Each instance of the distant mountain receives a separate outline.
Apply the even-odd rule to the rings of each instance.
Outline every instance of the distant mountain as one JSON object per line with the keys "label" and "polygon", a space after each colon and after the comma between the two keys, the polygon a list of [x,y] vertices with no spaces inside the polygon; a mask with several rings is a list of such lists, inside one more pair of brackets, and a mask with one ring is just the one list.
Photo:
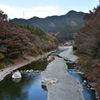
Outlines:
{"label": "distant mountain", "polygon": [[16,18],[12,20],[17,23],[17,24],[34,26],[37,27],[41,28],[43,31],[50,33],[60,33],[58,36],[58,37],[60,40],[73,39],[73,33],[76,33],[80,28],[81,27],[84,25],[83,18],[83,16],[86,14],[82,12],[78,12],[72,10],[71,12],[70,10],[67,14],[59,16],[51,16],[44,18],[35,17],[25,20],[27,19],[18,19]]}

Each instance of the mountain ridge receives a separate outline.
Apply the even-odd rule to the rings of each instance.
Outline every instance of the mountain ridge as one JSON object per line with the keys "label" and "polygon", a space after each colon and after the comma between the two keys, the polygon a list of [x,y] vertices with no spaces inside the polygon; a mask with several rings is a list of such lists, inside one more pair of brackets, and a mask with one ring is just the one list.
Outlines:
{"label": "mountain ridge", "polygon": [[18,24],[22,25],[26,25],[38,27],[42,29],[44,31],[48,33],[58,33],[58,32],[62,34],[58,35],[59,38],[64,40],[65,38],[65,40],[73,38],[74,37],[69,35],[73,35],[71,34],[76,33],[79,29],[79,28],[83,26],[84,24],[83,18],[85,14],[84,12],[79,12],[72,10],[67,13],[68,14],[62,15],[58,15],[60,16],[56,15],[52,16],[47,16],[46,18],[42,18],[36,17],[36,16],[29,19],[22,19],[22,18],[20,19],[16,18],[12,20]]}

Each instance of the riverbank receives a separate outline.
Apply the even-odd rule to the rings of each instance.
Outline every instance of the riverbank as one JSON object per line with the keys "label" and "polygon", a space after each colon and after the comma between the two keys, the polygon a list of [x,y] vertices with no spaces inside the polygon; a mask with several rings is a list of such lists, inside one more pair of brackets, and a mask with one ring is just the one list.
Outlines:
{"label": "riverbank", "polygon": [[53,51],[46,53],[42,55],[37,56],[37,57],[28,56],[27,59],[24,59],[14,63],[14,64],[9,65],[5,68],[4,69],[0,69],[0,81],[2,81],[5,77],[6,76],[12,72],[13,71],[28,64],[33,63],[31,62],[36,61],[42,58],[47,57],[48,54],[52,52]]}
{"label": "riverbank", "polygon": [[[50,63],[48,65],[46,70],[42,73],[43,81],[42,80],[43,85],[46,85],[47,87],[48,92],[48,96],[47,100],[68,100],[66,99],[71,100],[84,100],[83,94],[82,93],[83,89],[81,85],[70,75],[68,74],[67,69],[68,71],[66,63],[64,60],[64,59],[56,57],[55,56],[55,60],[54,60]],[[69,59],[70,57],[70,60],[76,61],[77,59],[77,57],[73,55],[72,50],[72,46],[68,46],[70,47],[64,47],[65,50],[61,53],[59,55],[63,57],[65,57]],[[59,48],[62,49],[64,48]],[[70,56],[71,53],[71,58]]]}

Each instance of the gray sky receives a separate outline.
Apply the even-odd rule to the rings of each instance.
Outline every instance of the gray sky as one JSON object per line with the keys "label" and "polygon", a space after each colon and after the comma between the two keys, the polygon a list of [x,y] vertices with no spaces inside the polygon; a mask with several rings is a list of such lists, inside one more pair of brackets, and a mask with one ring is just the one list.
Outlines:
{"label": "gray sky", "polygon": [[8,13],[9,18],[23,18],[23,17],[27,19],[28,18],[30,18],[34,16],[42,17],[42,18],[47,16],[58,15],[66,14],[68,11],[73,10],[87,12],[90,10],[91,10],[99,4],[99,0],[0,0],[0,9],[4,11],[7,15]]}

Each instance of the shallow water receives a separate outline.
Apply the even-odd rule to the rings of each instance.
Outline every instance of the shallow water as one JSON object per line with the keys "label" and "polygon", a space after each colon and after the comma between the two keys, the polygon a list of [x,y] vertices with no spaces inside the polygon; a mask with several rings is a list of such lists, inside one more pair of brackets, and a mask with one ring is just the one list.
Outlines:
{"label": "shallow water", "polygon": [[[85,84],[84,81],[86,79],[83,78],[81,74],[75,73],[78,71],[74,69],[76,65],[75,63],[66,61],[66,63],[68,67],[68,72],[71,76],[75,78],[77,82],[80,82],[78,83],[82,84],[83,88],[83,95],[85,100],[97,100],[95,95],[95,91],[92,91],[88,86],[90,85],[86,82]],[[60,54],[58,53],[60,53],[66,50],[67,49],[61,49],[63,50],[58,50],[58,52],[51,53],[51,55],[59,57],[60,56],[56,56]],[[71,60],[70,59],[70,61],[71,61]]]}
{"label": "shallow water", "polygon": [[[46,90],[42,88],[41,83],[41,71],[42,71],[46,68],[47,64],[47,62],[45,61],[38,61],[34,62],[28,65],[18,69],[20,71],[24,71],[23,75],[22,73],[22,78],[21,80],[17,80],[16,82],[11,78],[11,74],[6,77],[1,83],[0,81],[0,100],[47,100],[47,91],[44,91]],[[88,83],[85,83],[83,86],[83,93],[85,100],[96,100],[94,91],[91,91],[89,87],[88,89]],[[83,84],[84,83],[84,79],[80,74],[74,73],[77,71],[74,69],[69,69],[69,74],[73,76],[80,84]],[[68,66],[70,66],[67,68],[71,68],[74,67],[73,64],[69,64]],[[24,72],[27,70],[33,70],[33,72]],[[58,52],[56,54],[54,53],[51,55],[56,55],[60,53]]]}
{"label": "shallow water", "polygon": [[[73,77],[77,80],[76,81],[83,85],[83,95],[85,100],[97,100],[95,95],[95,91],[92,91],[88,86],[90,85],[86,82],[85,84],[84,81],[85,79],[81,76],[83,75],[81,75],[77,73],[76,74],[77,70],[74,69],[76,65],[77,64],[66,61],[66,63],[68,67],[68,73]],[[58,55],[60,54],[58,52],[54,53],[56,52],[52,53],[52,55],[55,55],[53,56]],[[60,53],[64,51],[63,49],[63,51],[59,50],[60,51],[62,51]],[[65,50],[66,50],[66,49],[65,48]],[[71,60],[70,59],[70,61],[71,61]]]}
{"label": "shallow water", "polygon": [[[17,80],[17,82],[13,81],[11,77],[11,74],[6,77],[1,83],[0,81],[0,100],[47,100],[47,91],[44,90],[41,86],[41,72],[44,68],[45,70],[46,63],[39,62],[37,62],[30,64],[30,67],[29,65],[21,68],[18,70],[24,71],[22,70],[26,70],[33,69],[35,71],[28,73],[30,72],[24,72],[24,74],[22,74],[22,78],[21,80]],[[36,64],[38,63],[38,65]],[[36,66],[40,66],[38,67]],[[40,67],[40,69],[38,68]],[[37,70],[39,71],[36,71]]]}
{"label": "shallow water", "polygon": [[[74,69],[69,69],[68,72],[71,76],[75,78],[77,82],[79,82],[83,87],[83,93],[85,100],[96,100],[95,91],[92,91],[88,86],[90,85],[86,82],[84,82],[84,78],[81,76],[83,75],[81,75],[75,72],[78,72]],[[86,81],[86,80],[85,79],[85,81]]]}

